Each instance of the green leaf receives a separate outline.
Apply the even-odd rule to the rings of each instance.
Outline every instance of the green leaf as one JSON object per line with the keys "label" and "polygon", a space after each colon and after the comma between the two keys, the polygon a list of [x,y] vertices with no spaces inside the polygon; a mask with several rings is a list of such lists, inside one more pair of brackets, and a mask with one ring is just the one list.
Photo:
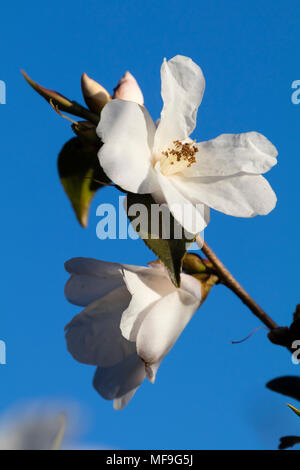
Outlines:
{"label": "green leaf", "polygon": [[300,417],[300,410],[293,406],[287,403],[287,407],[288,405],[289,407],[296,415]]}
{"label": "green leaf", "polygon": [[96,144],[83,140],[78,137],[74,137],[64,145],[58,157],[58,170],[61,182],[67,195],[70,200],[78,220],[83,227],[87,227],[89,209],[91,201],[97,190],[109,182],[107,177],[100,166],[97,154],[101,145],[100,141]]}
{"label": "green leaf", "polygon": [[300,377],[294,376],[283,376],[274,379],[267,383],[266,387],[273,391],[295,399],[300,401]]}
{"label": "green leaf", "polygon": [[[156,255],[166,267],[173,283],[176,287],[180,287],[180,276],[183,258],[189,245],[194,241],[195,237],[189,234],[185,237],[182,228],[175,220],[166,207],[163,210],[164,216],[160,215],[159,222],[156,227],[154,221],[155,217],[151,218],[151,210],[155,205],[158,210],[158,206],[150,194],[138,194],[128,193],[127,198],[127,214],[129,219],[135,230],[145,243]],[[145,209],[146,213],[139,211],[137,205],[142,205]],[[142,223],[137,222],[142,221]]]}

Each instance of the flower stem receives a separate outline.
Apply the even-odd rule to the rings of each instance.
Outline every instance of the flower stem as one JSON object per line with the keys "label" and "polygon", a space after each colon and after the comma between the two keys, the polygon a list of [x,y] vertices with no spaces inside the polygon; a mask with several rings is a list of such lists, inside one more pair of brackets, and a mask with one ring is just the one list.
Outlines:
{"label": "flower stem", "polygon": [[277,328],[279,327],[274,320],[259,306],[238,282],[232,275],[209,246],[207,244],[198,234],[196,240],[197,244],[204,254],[210,260],[217,272],[220,277],[221,282],[234,292],[240,299],[270,330]]}

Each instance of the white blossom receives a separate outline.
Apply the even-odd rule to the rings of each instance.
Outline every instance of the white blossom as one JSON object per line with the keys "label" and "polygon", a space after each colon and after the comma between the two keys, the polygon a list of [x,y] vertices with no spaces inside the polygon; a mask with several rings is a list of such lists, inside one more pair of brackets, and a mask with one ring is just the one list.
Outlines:
{"label": "white blossom", "polygon": [[[98,154],[101,166],[110,179],[125,190],[136,193],[151,193],[157,202],[166,203],[176,220],[190,233],[197,233],[204,229],[209,220],[209,210],[203,210],[203,205],[233,216],[246,217],[268,214],[276,205],[276,196],[268,182],[262,175],[276,164],[277,150],[267,138],[257,132],[249,132],[241,134],[223,134],[216,138],[205,142],[195,143],[189,138],[196,125],[197,110],[202,100],[205,86],[204,76],[200,68],[189,57],[177,56],[168,61],[164,60],[161,71],[163,107],[157,127],[145,108],[133,102],[116,99],[108,103],[103,110],[97,130],[99,136],[104,144]],[[184,216],[187,205],[191,208],[189,217]]]}
{"label": "white blossom", "polygon": [[181,288],[175,288],[164,268],[159,265],[147,267],[125,265],[83,258],[74,258],[66,262],[66,270],[72,275],[65,286],[65,296],[72,303],[86,308],[66,326],[66,337],[68,349],[74,358],[80,362],[98,366],[94,378],[93,386],[105,399],[114,400],[114,409],[123,409],[146,377],[154,383],[157,370],[162,360],[174,345],[177,339],[201,303],[201,284],[191,276],[181,273]]}

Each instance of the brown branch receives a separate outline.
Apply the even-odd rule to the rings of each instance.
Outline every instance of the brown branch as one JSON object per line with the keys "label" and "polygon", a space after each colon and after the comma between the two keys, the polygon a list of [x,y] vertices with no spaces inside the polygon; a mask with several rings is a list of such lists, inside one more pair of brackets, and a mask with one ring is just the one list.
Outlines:
{"label": "brown branch", "polygon": [[208,259],[210,260],[218,274],[222,283],[232,290],[249,309],[271,330],[279,327],[274,320],[262,309],[237,281],[223,264],[217,256],[209,246],[202,239],[199,234],[198,236],[197,234],[196,241],[199,247]]}

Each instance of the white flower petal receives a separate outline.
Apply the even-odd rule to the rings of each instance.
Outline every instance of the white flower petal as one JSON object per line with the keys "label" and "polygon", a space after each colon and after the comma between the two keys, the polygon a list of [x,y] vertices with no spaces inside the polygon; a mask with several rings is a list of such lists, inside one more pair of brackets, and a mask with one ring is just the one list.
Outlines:
{"label": "white flower petal", "polygon": [[130,296],[125,285],[104,297],[91,304],[71,321],[66,327],[66,338],[68,350],[77,361],[88,364],[97,365],[104,367],[109,367],[119,362],[135,351],[135,344],[127,341],[122,335],[120,328],[121,315],[128,305],[130,300]]}
{"label": "white flower petal", "polygon": [[72,258],[65,263],[65,268],[68,273],[73,274],[93,275],[103,278],[120,277],[120,270],[121,264],[104,261],[91,258],[78,257],[76,258]]}
{"label": "white flower petal", "polygon": [[76,305],[85,306],[106,295],[113,290],[124,285],[123,274],[123,269],[133,272],[145,271],[146,267],[114,263],[88,258],[74,258],[69,260],[65,264],[65,268],[71,275],[65,287],[65,295],[68,301]]}
{"label": "white flower petal", "polygon": [[121,275],[118,280],[113,278],[104,280],[100,278],[95,276],[81,275],[72,275],[66,284],[65,289],[65,295],[68,301],[76,305],[82,306],[86,306],[98,299],[106,295],[123,284],[123,281]]}
{"label": "white flower petal", "polygon": [[72,274],[65,287],[65,295],[68,301],[76,305],[86,306],[124,284],[121,272],[122,265],[116,263],[112,263],[86,258],[73,258],[65,263],[65,269]]}
{"label": "white flower petal", "polygon": [[164,104],[161,115],[161,119],[155,135],[154,148],[155,152],[166,149],[176,140],[184,140],[191,134],[196,125],[197,111],[203,96],[205,85],[204,77],[201,68],[189,58],[184,56],[178,55],[168,61],[164,60],[161,69],[162,88],[161,92]]}
{"label": "white flower petal", "polygon": [[[106,368],[97,368],[93,382],[94,387],[103,398],[109,400],[121,398],[125,395],[135,391],[142,383],[146,376],[144,362],[134,353],[114,366]],[[133,395],[133,392],[131,396],[130,399]]]}
{"label": "white flower petal", "polygon": [[114,183],[120,186],[124,189],[136,193],[148,193],[155,190],[156,184],[152,166],[152,158],[151,151],[156,127],[146,109],[136,103],[117,99],[109,102],[104,108],[101,115],[101,119],[97,128],[97,133],[104,144],[100,149],[98,155],[100,164],[107,175]]}
{"label": "white flower petal", "polygon": [[278,155],[277,150],[271,142],[261,134],[256,132],[250,132],[241,134],[223,134],[214,139],[204,142],[197,143],[198,152],[195,155],[197,161],[183,171],[183,175],[188,177],[209,176],[224,176],[233,175],[241,172],[253,174],[260,174],[269,171],[277,162],[276,156]]}
{"label": "white flower petal", "polygon": [[211,177],[195,178],[173,177],[173,184],[194,203],[201,202],[214,209],[229,215],[240,217],[252,217],[258,215],[265,215],[274,209],[277,199],[275,194],[267,180],[262,175],[256,175],[241,174],[237,175],[224,177]]}
{"label": "white flower petal", "polygon": [[[202,232],[209,222],[209,210],[202,202],[198,202],[198,204],[192,202],[187,191],[185,194],[180,190],[174,184],[178,177],[167,177],[161,174],[157,163],[156,168],[158,181],[160,185],[160,189],[164,199],[170,211],[179,224],[187,231],[187,238],[189,238],[189,234],[194,234]],[[161,196],[159,192],[153,194],[154,199],[159,203],[161,203]]]}
{"label": "white flower petal", "polygon": [[144,317],[147,313],[150,306],[151,306],[163,296],[167,295],[176,289],[166,274],[164,270],[151,267],[148,268],[145,268],[135,273],[124,269],[123,272],[124,280],[128,290],[132,296],[132,298],[128,307],[123,313],[120,326],[123,336],[130,341],[135,341],[138,330]]}
{"label": "white flower petal", "polygon": [[161,363],[162,359],[161,360],[155,363],[151,364],[145,364],[145,367],[146,375],[150,382],[154,385],[158,369]]}
{"label": "white flower petal", "polygon": [[124,409],[133,397],[138,389],[139,387],[134,388],[136,389],[131,390],[122,396],[118,398],[115,398],[113,402],[113,408],[116,410],[120,410]]}
{"label": "white flower petal", "polygon": [[156,302],[143,321],[138,332],[136,344],[138,354],[146,364],[154,364],[160,361],[168,353],[175,343],[181,333],[199,306],[199,300],[187,292],[181,289],[177,289],[174,292]]}
{"label": "white flower petal", "polygon": [[184,290],[196,298],[199,302],[200,303],[202,299],[202,292],[201,283],[196,279],[192,276],[184,273],[181,273],[181,284],[180,286],[181,290]]}

